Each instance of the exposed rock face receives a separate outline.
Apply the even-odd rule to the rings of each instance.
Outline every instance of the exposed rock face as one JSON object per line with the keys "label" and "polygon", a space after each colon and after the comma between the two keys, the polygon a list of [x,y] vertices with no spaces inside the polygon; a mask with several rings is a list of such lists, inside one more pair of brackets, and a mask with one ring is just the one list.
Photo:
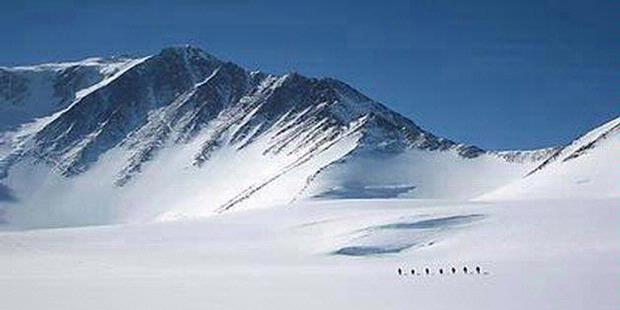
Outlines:
{"label": "exposed rock face", "polygon": [[0,97],[4,102],[12,104],[16,104],[23,100],[26,94],[28,87],[28,81],[23,77],[13,72],[6,70],[0,68]]}
{"label": "exposed rock face", "polygon": [[99,58],[92,58],[79,62],[30,66],[9,68],[0,67],[0,130],[4,131],[34,120],[34,119],[44,117],[65,108],[76,99],[79,91],[87,88],[107,78],[122,69],[132,59],[122,58],[103,59]]}

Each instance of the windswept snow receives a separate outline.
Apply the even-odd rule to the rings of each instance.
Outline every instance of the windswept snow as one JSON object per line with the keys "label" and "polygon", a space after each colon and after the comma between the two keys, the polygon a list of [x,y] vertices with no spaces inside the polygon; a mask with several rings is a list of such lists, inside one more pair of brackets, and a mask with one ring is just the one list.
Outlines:
{"label": "windswept snow", "polygon": [[397,253],[413,247],[418,247],[431,246],[440,240],[442,236],[456,228],[461,227],[481,219],[484,216],[480,214],[469,214],[465,215],[459,215],[418,219],[420,218],[406,219],[402,219],[397,222],[373,226],[356,231],[348,244],[340,248],[333,253],[339,255],[362,256],[393,253]]}
{"label": "windswept snow", "polygon": [[528,162],[522,163],[506,161],[491,154],[486,154],[473,158],[464,158],[453,152],[431,152],[415,150],[409,150],[396,155],[387,155],[372,153],[366,154],[346,159],[321,171],[317,177],[319,181],[312,184],[306,189],[305,193],[311,196],[319,197],[344,198],[359,198],[374,192],[379,197],[388,193],[392,193],[392,197],[403,197],[457,199],[471,198],[499,187],[521,177],[536,166],[536,162]]}
{"label": "windswept snow", "polygon": [[[620,268],[617,263],[620,258],[620,236],[616,231],[620,220],[615,200],[576,200],[497,203],[481,203],[420,200],[341,200],[298,204],[289,206],[223,214],[200,220],[145,224],[11,232],[0,232],[1,296],[0,307],[26,309],[56,308],[63,309],[170,309],[244,309],[262,307],[273,309],[413,309],[579,309],[612,310],[620,303]],[[357,257],[332,254],[345,245],[371,244],[383,247],[393,241],[415,243],[423,238],[425,246],[403,249],[399,252]],[[377,233],[372,242],[351,243],[351,233],[369,229]],[[433,272],[429,275],[397,275],[397,268],[422,270],[427,267]],[[462,269],[480,266],[487,274],[463,274]],[[438,274],[438,268],[458,267],[458,274]]]}

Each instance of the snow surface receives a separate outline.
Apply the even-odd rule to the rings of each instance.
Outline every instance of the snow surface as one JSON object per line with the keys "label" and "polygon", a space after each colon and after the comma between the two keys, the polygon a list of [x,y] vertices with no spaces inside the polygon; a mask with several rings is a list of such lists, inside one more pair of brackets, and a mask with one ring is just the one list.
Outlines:
{"label": "snow surface", "polygon": [[472,198],[502,186],[522,177],[526,172],[534,168],[538,162],[510,162],[499,158],[491,154],[484,154],[475,158],[465,158],[454,152],[433,152],[414,150],[410,150],[397,155],[388,157],[375,154],[350,158],[341,164],[337,164],[327,168],[321,174],[322,182],[317,182],[305,190],[310,194],[319,193],[318,196],[336,197],[338,198],[359,197],[370,189],[384,189],[377,194],[391,192],[395,188],[406,189],[398,197],[457,199]]}
{"label": "snow surface", "polygon": [[[617,202],[620,197],[620,118],[614,119],[564,146],[530,151],[486,151],[436,136],[338,80],[307,78],[295,73],[279,76],[251,72],[190,46],[163,49],[158,55],[137,59],[91,59],[75,62],[0,69],[0,295],[0,309],[246,309],[250,308],[291,309],[337,308],[373,309],[615,309],[619,305],[620,241]],[[429,267],[429,275],[411,276],[410,269],[421,271]],[[439,274],[455,266],[457,274]],[[398,267],[408,274],[398,276]],[[481,273],[471,273],[479,265]]]}
{"label": "snow surface", "polygon": [[477,198],[481,200],[542,199],[591,198],[620,197],[620,118],[617,118],[587,133],[559,151],[545,162],[537,169],[526,176],[498,189],[484,194]]}
{"label": "snow surface", "polygon": [[[618,309],[620,287],[620,235],[616,234],[620,217],[616,200],[569,200],[486,203],[428,200],[346,200],[314,202],[223,214],[206,219],[142,224],[0,232],[0,296],[0,309],[220,309],[474,309]],[[366,245],[384,249],[408,243],[416,244],[397,253],[360,256],[334,254],[340,249]],[[397,276],[397,268],[422,270],[430,267],[431,275]],[[462,274],[462,266],[480,266],[484,274]],[[438,268],[458,267],[458,274],[438,274]]]}

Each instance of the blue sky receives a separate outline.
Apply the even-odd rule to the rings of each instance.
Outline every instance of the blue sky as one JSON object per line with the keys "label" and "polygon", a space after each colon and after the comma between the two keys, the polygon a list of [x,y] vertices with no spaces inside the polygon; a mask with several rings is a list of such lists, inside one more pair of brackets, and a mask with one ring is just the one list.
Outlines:
{"label": "blue sky", "polygon": [[0,0],[0,65],[15,65],[123,54],[151,55],[165,46],[188,43],[196,45],[211,53],[249,68],[275,73],[284,73],[293,70],[311,76],[331,76],[343,80],[412,119],[423,127],[441,136],[491,149],[534,148],[566,143],[576,136],[620,114],[620,1],[554,1],[532,0],[510,1],[336,1],[253,1],[249,0],[185,1],[33,1],[25,2]]}

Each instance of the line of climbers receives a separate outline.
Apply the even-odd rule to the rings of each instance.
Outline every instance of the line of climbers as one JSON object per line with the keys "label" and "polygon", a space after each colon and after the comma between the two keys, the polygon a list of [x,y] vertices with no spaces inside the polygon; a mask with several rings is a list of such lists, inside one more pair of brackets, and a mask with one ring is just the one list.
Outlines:
{"label": "line of climbers", "polygon": [[[467,266],[464,266],[462,270],[464,274],[479,274],[483,273],[480,267],[481,266],[476,266],[474,270],[469,270]],[[424,274],[429,275],[431,274],[431,270],[427,267],[425,267],[422,272],[417,273],[415,269],[410,269],[410,274],[413,275],[417,275]],[[445,270],[445,273],[451,272],[452,274],[456,274],[457,272],[457,268],[453,267],[449,268],[451,269]],[[405,275],[407,274],[406,270],[402,269],[403,268],[398,268],[397,273],[398,271],[398,275]],[[438,272],[440,274],[444,274],[444,269],[439,267]]]}

